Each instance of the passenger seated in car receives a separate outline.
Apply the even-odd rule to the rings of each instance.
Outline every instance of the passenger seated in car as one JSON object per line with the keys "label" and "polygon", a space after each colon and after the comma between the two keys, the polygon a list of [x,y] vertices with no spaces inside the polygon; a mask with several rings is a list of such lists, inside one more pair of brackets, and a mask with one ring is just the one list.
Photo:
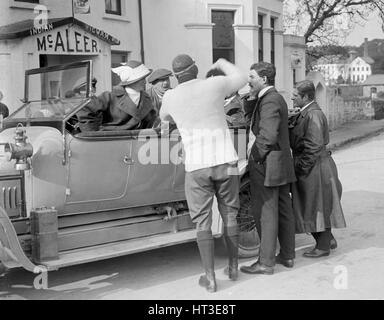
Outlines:
{"label": "passenger seated in car", "polygon": [[119,85],[113,88],[112,92],[105,92],[97,97],[93,97],[92,101],[77,114],[80,124],[84,122],[88,123],[97,121],[102,115],[102,122],[99,130],[106,131],[137,130],[142,129],[151,128],[156,120],[156,114],[151,99],[145,91],[146,79],[151,72],[144,64],[136,61],[130,61],[125,65],[112,69],[113,72],[119,75],[121,82]]}

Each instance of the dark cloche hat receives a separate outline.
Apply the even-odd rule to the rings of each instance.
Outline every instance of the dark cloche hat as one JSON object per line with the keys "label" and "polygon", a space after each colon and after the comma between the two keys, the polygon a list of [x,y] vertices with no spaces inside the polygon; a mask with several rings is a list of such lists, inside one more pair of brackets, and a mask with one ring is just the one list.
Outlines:
{"label": "dark cloche hat", "polygon": [[152,84],[153,83],[158,80],[166,79],[170,77],[172,74],[173,73],[169,70],[165,69],[156,69],[148,78],[148,82]]}

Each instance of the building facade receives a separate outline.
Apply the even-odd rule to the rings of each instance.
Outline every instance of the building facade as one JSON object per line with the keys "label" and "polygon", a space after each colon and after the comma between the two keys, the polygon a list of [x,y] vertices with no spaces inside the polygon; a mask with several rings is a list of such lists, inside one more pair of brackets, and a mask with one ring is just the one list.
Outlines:
{"label": "building facade", "polygon": [[384,97],[384,74],[376,74],[368,77],[368,78],[363,84],[363,96],[366,97],[371,97],[376,98],[379,94]]}
{"label": "building facade", "polygon": [[364,57],[357,57],[348,67],[348,75],[347,79],[350,79],[351,83],[355,83],[360,84],[367,80],[368,77],[372,75],[372,68],[371,66]]}
{"label": "building facade", "polygon": [[[110,68],[132,59],[143,61],[150,68],[171,68],[172,59],[179,53],[188,53],[194,58],[200,69],[199,77],[204,77],[214,61],[221,57],[228,59],[247,72],[252,64],[259,61],[271,62],[276,65],[277,71],[276,87],[288,100],[295,82],[305,80],[305,45],[302,38],[283,34],[283,0],[181,0],[102,0],[74,1],[89,5],[90,14],[78,14],[72,11],[72,0],[0,0],[0,69],[0,90],[4,92],[4,101],[13,112],[19,105],[23,94],[24,71],[29,69],[82,60],[93,60],[94,75],[98,80],[97,93],[110,89],[119,80],[112,77]],[[43,21],[44,13],[48,19],[43,27],[35,26],[36,21]]]}
{"label": "building facade", "polygon": [[326,56],[328,57],[323,57],[319,59],[313,69],[322,73],[323,76],[327,85],[331,85],[335,84],[342,79],[342,81],[346,81],[348,78],[348,61],[346,61],[339,56]]}

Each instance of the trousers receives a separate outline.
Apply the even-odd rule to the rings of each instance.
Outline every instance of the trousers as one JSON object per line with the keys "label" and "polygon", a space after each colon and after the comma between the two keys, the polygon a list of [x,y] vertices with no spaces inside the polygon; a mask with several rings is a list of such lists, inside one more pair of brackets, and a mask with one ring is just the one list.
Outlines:
{"label": "trousers", "polygon": [[280,256],[284,259],[295,259],[295,220],[292,207],[292,201],[290,195],[290,188],[289,184],[277,187],[264,187],[266,164],[260,164],[253,161],[249,161],[251,193],[251,211],[256,221],[256,225],[260,240],[260,245],[259,262],[264,265],[272,267],[275,265],[276,248],[278,239],[280,246]]}
{"label": "trousers", "polygon": [[237,222],[237,217],[240,206],[239,195],[239,175],[233,175],[233,166],[229,164],[225,164],[217,166],[186,173],[185,184],[185,189],[190,215],[193,223],[196,223],[196,228],[198,232],[211,230],[212,222],[212,206],[215,195],[217,199],[219,212],[223,220],[225,228],[236,230]]}

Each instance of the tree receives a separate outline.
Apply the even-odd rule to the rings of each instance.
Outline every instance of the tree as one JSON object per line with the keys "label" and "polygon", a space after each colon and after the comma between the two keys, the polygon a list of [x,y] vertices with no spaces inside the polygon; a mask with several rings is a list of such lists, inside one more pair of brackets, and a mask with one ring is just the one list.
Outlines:
{"label": "tree", "polygon": [[318,44],[339,44],[342,39],[348,34],[351,29],[351,24],[356,23],[361,23],[368,18],[371,13],[378,12],[383,21],[383,31],[384,29],[384,0],[284,0],[284,17],[286,30],[295,34],[303,35],[307,44],[311,43]]}
{"label": "tree", "polygon": [[345,82],[344,77],[343,79],[342,75],[339,75],[336,81],[336,84],[344,84]]}
{"label": "tree", "polygon": [[319,58],[330,56],[339,57],[340,59],[344,59],[348,58],[349,54],[349,50],[353,48],[351,47],[345,47],[333,45],[324,45],[322,46],[308,46],[306,50],[306,71],[308,72],[312,70],[313,70],[313,66],[317,63]]}

